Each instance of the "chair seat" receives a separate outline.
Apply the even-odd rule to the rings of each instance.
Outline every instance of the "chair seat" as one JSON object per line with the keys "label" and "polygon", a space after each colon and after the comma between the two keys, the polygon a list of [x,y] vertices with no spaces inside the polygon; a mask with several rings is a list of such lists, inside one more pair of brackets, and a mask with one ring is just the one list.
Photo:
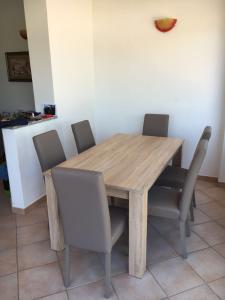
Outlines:
{"label": "chair seat", "polygon": [[179,218],[180,211],[179,210],[179,205],[181,196],[181,192],[163,187],[154,186],[149,192],[148,197],[148,215],[175,219]]}
{"label": "chair seat", "polygon": [[114,207],[110,207],[109,209],[111,222],[111,230],[112,242],[112,246],[115,244],[125,230],[127,217],[126,210],[121,208]]}
{"label": "chair seat", "polygon": [[162,173],[156,182],[156,185],[163,186],[171,187],[176,188],[183,188],[183,187],[188,170],[183,168],[168,166]]}

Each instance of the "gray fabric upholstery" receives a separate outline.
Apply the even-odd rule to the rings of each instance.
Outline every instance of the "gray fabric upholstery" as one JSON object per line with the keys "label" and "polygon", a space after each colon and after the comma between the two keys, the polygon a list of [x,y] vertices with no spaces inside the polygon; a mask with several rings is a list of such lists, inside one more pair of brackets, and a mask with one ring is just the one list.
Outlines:
{"label": "gray fabric upholstery", "polygon": [[52,130],[47,132],[33,137],[33,141],[41,167],[42,171],[43,172],[56,166],[66,160],[66,159],[63,148],[56,130]]}
{"label": "gray fabric upholstery", "polygon": [[167,166],[166,168],[160,176],[158,180],[156,181],[156,185],[163,186],[172,187],[178,189],[183,188],[184,183],[188,170],[184,168],[175,167],[171,166]]}
{"label": "gray fabric upholstery", "polygon": [[145,114],[143,128],[143,135],[152,136],[168,137],[168,131],[169,115],[163,114]]}
{"label": "gray fabric upholstery", "polygon": [[105,255],[105,297],[108,298],[112,293],[112,289],[110,272],[111,268],[111,250],[113,246],[125,230],[126,222],[126,210],[114,207],[109,210],[107,197],[102,174],[98,172],[55,167],[52,171],[52,175],[59,205],[59,209],[62,221],[65,243],[66,244],[64,269],[65,271],[65,285],[69,286],[69,255],[71,246],[83,249],[104,253]]}
{"label": "gray fabric upholstery", "polygon": [[110,214],[111,226],[111,230],[112,246],[116,243],[119,238],[123,233],[125,229],[125,211],[126,210],[115,207],[110,206],[112,207],[109,208]]}
{"label": "gray fabric upholstery", "polygon": [[96,145],[94,137],[91,129],[90,124],[88,120],[84,120],[84,121],[79,122],[71,125],[75,140],[77,148],[78,153],[80,153]]}
{"label": "gray fabric upholstery", "polygon": [[193,193],[198,174],[199,172],[207,152],[208,146],[208,142],[210,142],[206,139],[202,139],[200,142],[194,158],[192,161],[186,177],[185,180],[182,192],[181,204],[180,209],[180,220],[185,221],[187,218],[190,206]]}
{"label": "gray fabric upholstery", "polygon": [[179,209],[179,205],[181,196],[181,192],[174,190],[163,188],[156,186],[155,186],[150,190],[149,195],[149,199],[148,214],[160,217],[172,218],[173,219],[179,218],[180,211]]}
{"label": "gray fabric upholstery", "polygon": [[63,226],[65,235],[65,243],[75,247],[105,253],[110,253],[112,246],[112,234],[115,241],[116,241],[123,231],[125,224],[125,215],[123,209],[113,208],[111,217],[112,219],[111,223],[107,197],[105,187],[103,180],[102,174],[98,172],[72,169],[66,168],[53,168],[52,174],[58,199],[60,212],[62,217]]}
{"label": "gray fabric upholstery", "polygon": [[[189,211],[190,207],[195,184],[197,179],[198,174],[201,167],[207,151],[208,145],[208,140],[203,138],[200,142],[193,160],[189,169],[186,176],[182,192],[174,190],[164,187],[158,187],[156,186],[151,189],[149,193],[149,199],[148,214],[155,216],[169,218],[173,218],[179,220],[181,233],[182,235],[185,232],[184,227],[187,224],[189,216]],[[182,241],[183,257],[187,257],[184,235],[181,236]],[[186,228],[186,231],[190,233],[190,229]]]}

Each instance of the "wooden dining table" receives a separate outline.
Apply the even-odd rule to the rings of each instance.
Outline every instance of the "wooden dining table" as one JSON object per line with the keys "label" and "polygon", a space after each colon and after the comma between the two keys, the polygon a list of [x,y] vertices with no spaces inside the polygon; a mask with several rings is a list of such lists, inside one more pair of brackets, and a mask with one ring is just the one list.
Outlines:
{"label": "wooden dining table", "polygon": [[[148,204],[148,192],[159,176],[174,156],[179,151],[182,146],[183,140],[178,138],[168,137],[159,137],[125,134],[116,134],[110,138],[80,154],[75,156],[59,165],[58,167],[73,168],[98,171],[103,173],[104,180],[108,197],[109,196],[128,200],[129,216],[129,274],[136,277],[141,278],[144,274],[146,270],[147,232]],[[59,216],[57,200],[51,174],[51,169],[44,173],[45,179],[51,244],[51,248],[55,250],[63,250],[64,244],[62,228]]]}

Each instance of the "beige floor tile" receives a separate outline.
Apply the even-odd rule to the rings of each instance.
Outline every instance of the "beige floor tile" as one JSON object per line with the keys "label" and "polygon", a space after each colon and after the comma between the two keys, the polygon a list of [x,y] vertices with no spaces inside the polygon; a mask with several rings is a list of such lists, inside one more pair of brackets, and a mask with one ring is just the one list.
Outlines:
{"label": "beige floor tile", "polygon": [[39,298],[41,300],[68,300],[68,298],[66,292],[63,292],[59,293],[45,297]]}
{"label": "beige floor tile", "polygon": [[225,206],[225,200],[219,200],[215,201],[215,202],[223,206],[224,208]]}
{"label": "beige floor tile", "polygon": [[150,268],[151,272],[167,294],[170,296],[201,285],[203,282],[199,276],[197,275],[186,261],[179,257],[177,257],[154,265]]}
{"label": "beige floor tile", "polygon": [[225,188],[217,187],[212,187],[214,188],[207,189],[205,193],[207,194],[207,196],[211,197],[213,199],[218,200],[225,201]]}
{"label": "beige floor tile", "polygon": [[215,188],[216,187],[216,183],[203,180],[198,180],[196,184],[196,190],[199,190],[204,192],[209,189],[211,188]]}
{"label": "beige floor tile", "polygon": [[213,199],[208,196],[205,192],[200,190],[196,190],[195,192],[196,202],[197,206],[203,204],[208,203],[213,201]]}
{"label": "beige floor tile", "polygon": [[11,275],[0,277],[0,299],[5,300],[18,300],[18,296],[17,279],[17,275],[15,274],[11,274]]}
{"label": "beige floor tile", "polygon": [[225,243],[221,244],[219,244],[214,246],[213,248],[221,255],[225,258]]}
{"label": "beige floor tile", "polygon": [[217,220],[215,221],[224,227],[225,227],[225,218],[220,219]]}
{"label": "beige floor tile", "polygon": [[20,300],[28,300],[38,298],[59,292],[63,291],[65,289],[63,283],[60,269],[58,263],[55,263],[31,269],[26,270],[19,272],[19,294]]}
{"label": "beige floor tile", "polygon": [[48,224],[46,221],[45,223],[35,224],[27,226],[22,227],[18,227],[17,232],[17,238],[18,246],[21,246],[37,242],[47,240],[49,239],[49,235]]}
{"label": "beige floor tile", "polygon": [[185,292],[175,296],[171,297],[170,300],[219,300],[219,299],[210,289],[210,288],[204,285]]}
{"label": "beige floor tile", "polygon": [[214,250],[210,248],[208,249],[202,250],[191,254],[188,256],[187,261],[192,267],[205,281],[209,282],[220,278],[224,276],[225,276],[225,259]]}
{"label": "beige floor tile", "polygon": [[47,210],[45,207],[41,207],[33,210],[25,215],[17,215],[16,218],[16,222],[18,227],[23,226],[25,226],[39,223],[46,222],[48,221]]}
{"label": "beige floor tile", "polygon": [[225,298],[225,277],[222,278],[210,283],[209,285],[210,287],[215,293],[216,294],[220,297],[220,299],[224,300]]}
{"label": "beige floor tile", "polygon": [[[70,270],[71,268],[70,277],[70,288],[75,287],[86,284],[98,281],[104,277],[104,268],[103,268],[101,260],[97,253],[92,252],[86,253],[76,252],[72,252],[71,255],[71,261]],[[60,260],[61,267],[63,267],[63,259]]]}
{"label": "beige floor tile", "polygon": [[191,222],[191,225],[195,225],[207,222],[211,220],[210,218],[199,209],[197,208],[198,209],[194,209],[194,222]]}
{"label": "beige floor tile", "polygon": [[12,273],[16,273],[17,271],[17,264],[16,253],[16,249],[12,249],[8,250],[0,251],[0,276],[7,275]]}
{"label": "beige floor tile", "polygon": [[112,279],[113,285],[120,300],[128,300],[126,299],[133,300],[157,300],[165,298],[166,296],[165,294],[153,277],[150,273],[146,272],[146,273],[142,279],[138,279],[125,274],[117,276]]}
{"label": "beige floor tile", "polygon": [[155,263],[174,257],[178,256],[178,255],[165,239],[160,236],[160,234],[153,229],[151,229],[149,233],[148,231],[147,251],[147,259],[148,265]]}
{"label": "beige floor tile", "polygon": [[204,204],[198,206],[199,209],[208,216],[213,219],[216,219],[225,218],[225,206],[220,205],[220,204],[215,201],[213,202],[212,202]]}
{"label": "beige floor tile", "polygon": [[210,222],[202,224],[193,226],[192,229],[192,230],[209,244],[212,246],[217,244],[225,242],[225,231],[223,227],[219,225],[214,222]]}
{"label": "beige floor tile", "polygon": [[16,248],[16,229],[14,228],[15,229],[7,228],[2,229],[4,230],[0,230],[0,251],[9,249]]}
{"label": "beige floor tile", "polygon": [[8,216],[0,216],[0,230],[7,229],[11,229],[15,228],[16,224],[16,222],[15,215],[10,215]]}
{"label": "beige floor tile", "polygon": [[41,241],[43,242],[39,242],[32,244],[28,245],[18,248],[18,264],[19,270],[22,270],[39,266],[51,263],[57,261],[57,257],[56,252],[50,249],[50,241]]}
{"label": "beige floor tile", "polygon": [[[104,300],[104,285],[103,281],[101,281],[94,283],[90,284],[80,287],[68,290],[69,300]],[[118,300],[117,296],[114,292],[110,298],[110,300]]]}
{"label": "beige floor tile", "polygon": [[[209,247],[207,243],[206,243],[198,236],[193,232],[191,232],[191,236],[186,238],[186,243],[187,251],[188,253],[199,250],[204,249]],[[181,254],[182,253],[181,248],[180,236],[180,232],[179,230],[175,230],[168,233],[167,232],[166,238],[170,245],[175,249],[177,253]]]}
{"label": "beige floor tile", "polygon": [[0,216],[7,216],[12,214],[11,208],[11,204],[10,199],[9,197],[5,195],[5,193],[1,191],[0,196]]}

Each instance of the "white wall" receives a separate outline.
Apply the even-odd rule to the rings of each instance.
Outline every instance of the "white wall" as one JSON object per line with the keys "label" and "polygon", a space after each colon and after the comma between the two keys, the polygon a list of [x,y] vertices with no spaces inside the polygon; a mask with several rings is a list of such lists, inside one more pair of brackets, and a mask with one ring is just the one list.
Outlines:
{"label": "white wall", "polygon": [[61,126],[61,136],[64,148],[68,157],[75,154],[76,149],[73,135],[71,129],[71,124],[84,119],[89,119],[93,125],[93,110],[94,88],[93,43],[92,16],[92,0],[68,0],[64,1],[58,0],[47,0],[47,11],[51,62],[53,83],[54,97]]}
{"label": "white wall", "polygon": [[[225,53],[224,49],[225,41],[225,4],[223,0],[169,0],[119,0],[94,0],[94,50],[96,91],[95,112],[96,133],[99,141],[104,138],[116,132],[141,132],[144,113],[170,113],[170,120],[169,135],[185,138],[184,157],[184,166],[188,166],[197,141],[205,125],[212,125],[213,133],[207,157],[202,170],[202,174],[210,176],[217,176],[220,162],[222,127],[221,121],[224,109],[224,61]],[[158,17],[168,17],[177,17],[178,23],[174,30],[166,34],[161,33],[154,28],[153,20]]]}
{"label": "white wall", "polygon": [[[141,132],[144,112],[170,113],[169,135],[185,138],[183,165],[188,166],[198,139],[205,125],[212,125],[213,133],[207,157],[201,173],[210,176],[218,176],[222,146],[224,101],[224,86],[225,5],[223,0],[169,0],[122,0],[118,1],[110,0],[39,0],[25,0],[26,19],[28,23],[29,48],[30,46],[32,72],[37,74],[35,80],[37,89],[41,88],[43,93],[40,97],[35,93],[35,101],[38,105],[39,101],[49,102],[54,98],[61,127],[60,135],[68,158],[76,152],[70,124],[86,118],[90,120],[99,141],[117,132]],[[158,32],[152,23],[155,18],[166,16],[179,18],[174,30],[166,34]],[[36,5],[40,6],[42,12],[35,17],[33,13],[38,12]],[[41,24],[43,33],[38,35],[38,28]],[[43,64],[39,64],[43,57],[47,60]],[[31,28],[36,25],[34,32]],[[38,47],[43,47],[40,52]],[[36,50],[36,55],[31,54]]]}
{"label": "white wall", "polygon": [[49,44],[48,27],[47,21],[46,2],[45,0],[24,0],[24,6],[26,22],[28,37],[28,42],[30,55],[30,59],[33,81],[33,85],[35,101],[35,105],[36,111],[44,112],[43,111],[44,104],[54,104],[54,97],[52,79],[51,65]]}
{"label": "white wall", "polygon": [[8,79],[5,55],[5,51],[6,52],[28,51],[27,41],[21,38],[19,31],[20,30],[25,28],[25,22],[23,4],[22,0],[11,0],[3,1],[1,0],[0,3],[0,112],[4,111],[13,112],[20,110],[34,110],[34,99],[32,86],[32,82],[9,82]]}
{"label": "white wall", "polygon": [[32,125],[24,126],[14,129],[3,129],[4,145],[5,145],[7,165],[9,177],[12,207],[24,209],[41,198],[45,195],[45,188],[42,171],[37,157],[32,138],[36,135],[43,133],[49,130],[58,129],[58,119],[53,119],[40,122]]}

